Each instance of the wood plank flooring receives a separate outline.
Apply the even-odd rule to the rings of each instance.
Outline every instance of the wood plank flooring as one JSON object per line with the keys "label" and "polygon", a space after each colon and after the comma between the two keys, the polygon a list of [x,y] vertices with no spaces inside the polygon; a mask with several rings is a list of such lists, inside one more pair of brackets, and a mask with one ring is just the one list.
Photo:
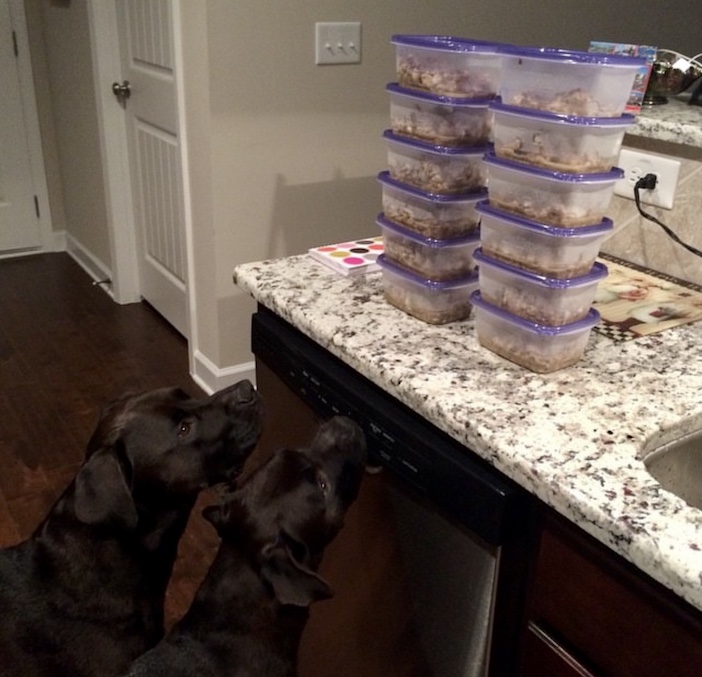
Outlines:
{"label": "wood plank flooring", "polygon": [[[66,253],[52,253],[0,261],[0,547],[26,539],[77,471],[102,407],[123,393],[176,385],[196,398],[205,395],[189,376],[187,342],[146,303],[119,305],[112,301]],[[214,492],[203,493],[181,542],[179,558],[167,596],[166,618],[168,626],[186,610],[218,544],[213,528],[200,517],[200,508],[214,499]]]}

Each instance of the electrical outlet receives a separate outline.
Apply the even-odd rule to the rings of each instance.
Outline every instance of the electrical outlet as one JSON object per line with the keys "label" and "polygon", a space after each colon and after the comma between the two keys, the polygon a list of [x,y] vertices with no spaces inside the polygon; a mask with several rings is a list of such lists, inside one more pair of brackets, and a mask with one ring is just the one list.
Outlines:
{"label": "electrical outlet", "polygon": [[653,174],[657,177],[656,187],[652,190],[639,189],[640,202],[672,210],[681,162],[658,155],[643,153],[624,148],[620,152],[618,165],[624,172],[624,177],[616,182],[614,188],[615,194],[634,200],[634,187],[638,180],[648,174]]}
{"label": "electrical outlet", "polygon": [[315,61],[316,65],[331,64],[361,63],[361,22],[329,22],[321,23],[317,22],[315,26]]}

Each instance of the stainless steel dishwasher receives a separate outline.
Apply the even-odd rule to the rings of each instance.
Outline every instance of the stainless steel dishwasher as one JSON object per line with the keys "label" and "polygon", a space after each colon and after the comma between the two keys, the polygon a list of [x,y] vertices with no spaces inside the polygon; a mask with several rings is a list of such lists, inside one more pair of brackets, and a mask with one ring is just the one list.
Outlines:
{"label": "stainless steel dishwasher", "polygon": [[339,601],[333,599],[318,618],[314,609],[301,652],[300,677],[479,677],[512,675],[525,579],[525,552],[529,529],[530,499],[524,491],[470,451],[260,304],[252,322],[252,349],[256,359],[258,388],[264,399],[276,444],[288,444],[297,425],[341,413],[352,417],[365,429],[372,463],[383,470],[368,482],[370,496],[362,496],[355,524],[347,525],[325,557]]}

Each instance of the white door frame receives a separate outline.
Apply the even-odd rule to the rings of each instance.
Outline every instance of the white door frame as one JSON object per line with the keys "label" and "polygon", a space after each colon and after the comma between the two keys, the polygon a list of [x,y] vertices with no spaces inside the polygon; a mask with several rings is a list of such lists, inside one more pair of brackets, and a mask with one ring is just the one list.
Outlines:
{"label": "white door frame", "polygon": [[[52,251],[56,249],[53,233],[48,186],[46,176],[35,90],[24,4],[23,0],[9,0],[8,4],[10,12],[12,27],[16,37],[18,54],[18,71],[29,155],[34,192],[38,201],[39,212],[41,247],[42,251]],[[13,252],[7,256],[17,256],[19,252]],[[37,253],[35,249],[26,253]]]}
{"label": "white door frame", "polygon": [[[111,253],[112,284],[114,299],[119,303],[137,302],[141,299],[139,277],[137,238],[134,214],[134,202],[130,181],[126,120],[111,90],[111,83],[119,79],[122,71],[120,55],[116,0],[87,0],[102,159],[104,175]],[[181,10],[180,0],[174,0],[173,5],[173,40],[176,68],[178,120],[183,178],[187,280],[187,297],[189,324],[189,350],[192,373],[193,355],[197,348],[192,242],[192,220],[183,93]]]}

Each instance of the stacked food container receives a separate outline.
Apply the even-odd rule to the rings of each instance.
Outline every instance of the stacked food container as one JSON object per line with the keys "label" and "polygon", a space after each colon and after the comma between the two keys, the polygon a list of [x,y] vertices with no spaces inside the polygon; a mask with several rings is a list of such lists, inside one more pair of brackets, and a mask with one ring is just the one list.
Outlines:
{"label": "stacked food container", "polygon": [[500,97],[490,104],[493,117],[494,150],[485,156],[490,198],[475,206],[481,217],[481,247],[473,254],[479,266],[479,289],[471,297],[476,310],[476,331],[480,344],[496,353],[535,372],[546,373],[568,366],[581,359],[591,330],[600,318],[592,306],[598,282],[607,275],[606,267],[596,261],[602,243],[612,231],[612,221],[605,216],[617,181],[624,173],[615,167],[625,131],[634,123],[634,117],[623,112],[642,59],[612,55],[502,45]]}
{"label": "stacked food container", "polygon": [[497,52],[498,44],[441,36],[419,35],[397,35],[391,38],[396,50],[397,82],[387,86],[390,103],[390,128],[382,134],[387,147],[388,171],[380,172],[383,211],[376,219],[384,238],[385,253],[377,260],[382,269],[384,294],[389,303],[428,323],[440,324],[464,319],[471,314],[471,294],[478,286],[474,252],[479,244],[477,203],[487,197],[484,155],[491,149],[492,127],[489,103],[498,93],[501,59]]}

